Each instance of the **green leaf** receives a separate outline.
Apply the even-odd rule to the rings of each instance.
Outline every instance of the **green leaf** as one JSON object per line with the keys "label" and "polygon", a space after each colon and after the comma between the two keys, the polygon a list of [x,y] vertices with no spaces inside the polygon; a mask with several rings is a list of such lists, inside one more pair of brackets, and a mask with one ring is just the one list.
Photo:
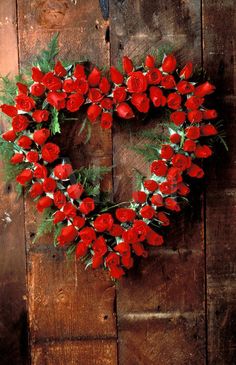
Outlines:
{"label": "green leaf", "polygon": [[47,48],[42,50],[36,57],[34,64],[40,68],[42,72],[46,73],[50,71],[54,68],[55,60],[55,58],[59,52],[58,38],[59,34],[60,33],[56,33],[52,38],[47,47]]}
{"label": "green leaf", "polygon": [[50,208],[46,208],[48,209],[45,209],[42,215],[40,224],[38,227],[38,229],[35,238],[34,237],[33,243],[35,243],[39,237],[40,237],[44,234],[45,234],[49,233],[53,231],[55,226],[54,227],[53,218],[53,210]]}

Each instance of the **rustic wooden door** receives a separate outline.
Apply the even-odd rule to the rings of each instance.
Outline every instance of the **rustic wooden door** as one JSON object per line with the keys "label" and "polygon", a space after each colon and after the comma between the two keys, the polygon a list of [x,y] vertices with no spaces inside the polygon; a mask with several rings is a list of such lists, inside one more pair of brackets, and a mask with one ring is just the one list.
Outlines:
{"label": "rustic wooden door", "polygon": [[[232,365],[236,363],[235,326],[235,306],[236,302],[235,269],[236,249],[234,243],[236,232],[235,216],[236,212],[235,137],[235,77],[233,73],[235,66],[235,25],[234,0],[217,1],[207,0],[100,0],[0,0],[0,74],[15,73],[30,60],[33,55],[48,42],[54,32],[58,31],[62,57],[73,60],[86,56],[100,66],[114,64],[124,54],[136,59],[163,44],[172,43],[180,65],[191,59],[197,64],[204,67],[217,86],[217,103],[225,120],[230,154],[222,154],[211,166],[205,194],[194,205],[194,210],[185,212],[175,223],[170,233],[167,245],[155,252],[116,286],[100,271],[94,273],[75,262],[68,261],[53,248],[50,236],[41,238],[36,244],[32,244],[38,218],[32,204],[26,199],[17,200],[13,186],[1,183],[0,300],[0,365],[21,365],[30,363],[34,365],[163,365]],[[145,163],[128,149],[129,144],[138,142],[137,137],[116,125],[112,133],[105,132],[94,126],[91,142],[85,147],[78,136],[79,120],[72,129],[66,128],[61,142],[75,166],[91,163],[99,165],[115,165],[114,173],[106,178],[104,187],[114,193],[116,201],[129,199],[132,186],[131,182],[132,166],[145,171]]]}

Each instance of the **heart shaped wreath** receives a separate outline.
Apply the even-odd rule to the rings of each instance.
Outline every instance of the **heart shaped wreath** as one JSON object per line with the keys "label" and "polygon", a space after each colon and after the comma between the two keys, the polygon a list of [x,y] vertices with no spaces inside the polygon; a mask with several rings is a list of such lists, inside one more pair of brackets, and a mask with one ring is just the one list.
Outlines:
{"label": "heart shaped wreath", "polygon": [[[168,226],[170,213],[180,211],[182,202],[190,192],[189,179],[194,178],[198,179],[204,176],[200,160],[212,156],[212,136],[218,136],[218,131],[211,121],[217,119],[217,111],[203,107],[205,97],[216,89],[208,81],[198,85],[192,80],[193,66],[189,61],[179,72],[174,54],[164,55],[161,65],[157,66],[154,55],[147,55],[143,64],[135,68],[132,61],[126,56],[122,58],[123,72],[112,66],[107,77],[96,67],[92,68],[85,63],[63,64],[59,61],[53,61],[57,52],[45,50],[32,69],[30,80],[26,78],[16,83],[17,89],[16,95],[7,78],[3,79],[6,91],[10,94],[12,102],[1,104],[1,111],[11,119],[11,129],[1,135],[1,152],[11,170],[15,169],[17,183],[24,187],[32,199],[37,202],[37,211],[46,213],[46,223],[53,226],[56,245],[66,247],[70,253],[75,251],[76,258],[83,260],[94,268],[102,267],[108,269],[112,278],[117,279],[124,275],[126,269],[132,268],[135,255],[148,257],[148,246],[159,246],[163,244],[163,227]],[[87,119],[92,123],[99,121],[102,128],[111,128],[114,115],[125,120],[134,119],[137,113],[148,114],[150,109],[161,108],[170,111],[170,119],[167,126],[168,137],[155,152],[156,156],[150,167],[151,177],[143,181],[139,190],[134,192],[128,207],[109,207],[107,211],[96,206],[94,195],[84,173],[95,173],[90,169],[82,169],[74,172],[72,166],[67,160],[60,160],[60,147],[52,140],[53,135],[60,132],[61,117],[79,111],[82,106],[86,107]]]}

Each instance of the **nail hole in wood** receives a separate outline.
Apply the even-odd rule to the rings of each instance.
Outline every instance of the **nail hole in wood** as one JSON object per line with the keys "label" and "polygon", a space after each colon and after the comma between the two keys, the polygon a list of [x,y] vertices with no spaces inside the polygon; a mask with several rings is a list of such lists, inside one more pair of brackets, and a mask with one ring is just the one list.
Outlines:
{"label": "nail hole in wood", "polygon": [[105,32],[105,42],[108,43],[110,42],[110,29],[108,25]]}

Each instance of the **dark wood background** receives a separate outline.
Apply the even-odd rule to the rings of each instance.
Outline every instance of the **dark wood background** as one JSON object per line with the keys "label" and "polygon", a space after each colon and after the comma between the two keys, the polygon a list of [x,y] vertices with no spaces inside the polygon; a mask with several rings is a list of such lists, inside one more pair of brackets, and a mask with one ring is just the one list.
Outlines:
{"label": "dark wood background", "polygon": [[[145,53],[163,44],[172,43],[180,65],[189,60],[204,67],[217,87],[217,108],[222,111],[228,137],[229,155],[223,152],[210,164],[205,193],[194,205],[194,210],[185,212],[175,223],[170,233],[167,245],[155,252],[115,287],[106,274],[99,271],[84,270],[83,266],[75,262],[69,262],[52,247],[50,236],[44,237],[36,244],[32,244],[38,218],[32,203],[24,199],[16,200],[14,186],[1,183],[0,231],[0,365],[70,365],[74,364],[85,365],[233,365],[236,361],[236,345],[235,341],[236,315],[235,246],[236,228],[236,179],[235,160],[236,156],[235,89],[235,0],[110,0],[108,13],[108,1],[88,0],[0,0],[0,72],[15,74],[21,66],[25,66],[34,54],[48,42],[54,32],[60,31],[61,57],[75,60],[85,55],[100,66],[114,64],[124,54],[138,60]],[[130,143],[142,142],[121,126],[116,125],[112,133],[101,130],[95,126],[90,144],[84,147],[78,134],[80,120],[71,127],[65,128],[62,144],[76,167],[89,163],[115,166],[114,175],[107,177],[104,186],[114,193],[117,200],[130,198],[132,166],[145,171],[146,164],[128,149]]]}

